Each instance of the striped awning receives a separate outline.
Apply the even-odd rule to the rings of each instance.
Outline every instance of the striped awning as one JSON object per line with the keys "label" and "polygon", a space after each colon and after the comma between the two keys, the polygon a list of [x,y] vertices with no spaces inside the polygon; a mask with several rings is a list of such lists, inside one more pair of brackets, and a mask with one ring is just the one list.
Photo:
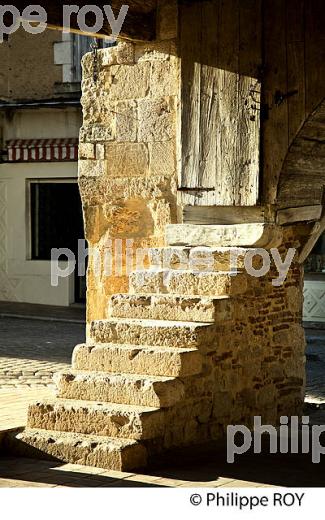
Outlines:
{"label": "striped awning", "polygon": [[11,140],[6,142],[8,154],[8,162],[50,162],[55,161],[59,162],[64,161],[78,161],[78,138],[70,138],[68,139],[41,139]]}

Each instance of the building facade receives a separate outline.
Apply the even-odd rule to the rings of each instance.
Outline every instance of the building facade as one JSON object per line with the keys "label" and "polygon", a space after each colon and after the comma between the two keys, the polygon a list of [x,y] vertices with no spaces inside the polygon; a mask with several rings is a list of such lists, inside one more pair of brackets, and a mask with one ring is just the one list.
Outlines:
{"label": "building facade", "polygon": [[[83,239],[82,211],[77,184],[78,139],[82,116],[80,103],[81,89],[81,77],[80,62],[82,54],[90,49],[90,39],[82,36],[64,35],[58,31],[46,31],[42,34],[32,36],[21,29],[0,45],[1,74],[0,79],[0,229],[0,300],[65,306],[85,300],[85,282],[73,275],[61,280],[57,287],[51,286],[51,249],[69,247],[75,253],[78,239]],[[63,256],[61,267],[66,265],[67,259]]]}

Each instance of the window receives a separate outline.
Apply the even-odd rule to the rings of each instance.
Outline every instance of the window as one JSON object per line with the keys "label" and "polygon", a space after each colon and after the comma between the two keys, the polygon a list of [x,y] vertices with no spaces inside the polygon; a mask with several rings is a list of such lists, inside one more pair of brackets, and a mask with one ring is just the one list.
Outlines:
{"label": "window", "polygon": [[[62,65],[62,84],[80,84],[82,78],[81,65],[81,60],[84,55],[92,50],[92,45],[94,41],[94,38],[83,35],[71,33],[68,34],[62,33],[62,41],[58,42],[54,44],[54,63],[57,65]],[[112,47],[117,43],[104,40],[105,39],[97,39],[98,48]]]}
{"label": "window", "polygon": [[[77,83],[81,82],[82,77],[81,66],[81,60],[84,55],[92,50],[92,45],[94,42],[94,38],[76,34],[72,34],[72,81]],[[103,40],[104,39],[97,39],[98,48],[104,48],[111,47],[116,45],[116,43]]]}
{"label": "window", "polygon": [[94,40],[93,38],[75,34],[72,34],[72,82],[77,82],[77,83],[81,82],[82,75],[81,66],[81,59],[86,53],[91,51],[91,46]]}

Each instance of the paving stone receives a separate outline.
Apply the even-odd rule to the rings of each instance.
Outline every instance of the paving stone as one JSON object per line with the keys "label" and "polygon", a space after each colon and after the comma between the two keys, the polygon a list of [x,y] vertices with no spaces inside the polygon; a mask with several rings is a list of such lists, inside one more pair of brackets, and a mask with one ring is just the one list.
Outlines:
{"label": "paving stone", "polygon": [[84,324],[40,321],[36,320],[8,318],[0,318],[0,389],[13,389],[32,388],[36,385],[40,388],[48,387],[53,388],[53,376],[56,372],[68,369],[71,363],[72,352],[76,344],[84,340],[85,329]]}

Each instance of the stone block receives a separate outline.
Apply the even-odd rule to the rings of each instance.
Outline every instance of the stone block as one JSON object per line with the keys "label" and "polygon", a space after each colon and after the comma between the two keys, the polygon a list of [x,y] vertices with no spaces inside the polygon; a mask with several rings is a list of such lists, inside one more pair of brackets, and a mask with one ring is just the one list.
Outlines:
{"label": "stone block", "polygon": [[85,54],[82,58],[81,62],[82,68],[82,72],[83,80],[92,78],[93,74],[93,57],[91,52]]}
{"label": "stone block", "polygon": [[140,142],[163,142],[171,140],[175,137],[176,116],[174,102],[173,98],[160,98],[156,99],[143,99],[138,101],[139,131],[138,138]]}
{"label": "stone block", "polygon": [[110,319],[108,320],[99,320],[91,323],[90,332],[91,341],[98,343],[128,344],[140,346],[143,345],[148,345],[164,347],[192,348],[210,344],[214,336],[214,330],[211,325],[204,323],[181,322],[152,320]]}
{"label": "stone block", "polygon": [[[104,211],[107,224],[110,230],[110,236],[113,238],[123,238],[127,240],[150,236],[154,232],[151,214],[147,206],[147,201],[137,198],[131,198],[114,205],[104,205]],[[126,266],[126,258],[121,258],[120,266]],[[139,254],[139,250],[138,247],[134,254]]]}
{"label": "stone block", "polygon": [[105,155],[105,144],[101,143],[95,145],[96,147],[96,159],[101,160],[105,160],[106,156]]}
{"label": "stone block", "polygon": [[[195,271],[205,271],[209,270],[216,271],[234,271],[242,272],[245,268],[244,260],[249,249],[241,248],[218,247],[220,248],[203,247],[169,246],[169,247],[150,249],[151,265],[161,268],[168,268],[180,270],[191,269]],[[261,266],[261,257],[255,256],[252,262],[254,269],[259,269]]]}
{"label": "stone block", "polygon": [[57,385],[59,398],[68,399],[107,402],[129,405],[164,408],[173,406],[183,398],[185,393],[183,383],[179,380],[174,378],[146,376],[126,374],[91,373],[74,371],[70,370],[56,374],[55,381]]}
{"label": "stone block", "polygon": [[106,76],[105,89],[108,95],[111,100],[120,100],[144,98],[147,94],[149,90],[150,74],[150,63],[146,62],[144,62],[134,65],[116,65],[109,68]]}
{"label": "stone block", "polygon": [[73,400],[58,399],[54,401],[47,401],[30,405],[28,415],[28,428],[85,434],[137,440],[154,438],[162,435],[165,428],[164,411],[156,408],[93,402]]}
{"label": "stone block", "polygon": [[282,241],[283,236],[283,232],[281,228],[272,224],[258,223],[250,223],[246,224],[222,225],[206,225],[184,224],[166,226],[166,240],[169,245],[175,245],[197,247],[197,246],[216,247],[247,247],[264,248],[279,247]]}
{"label": "stone block", "polygon": [[99,124],[95,124],[91,125],[83,126],[80,131],[80,143],[91,143],[112,141],[114,136],[115,128],[115,119],[110,121],[110,122],[105,125]]}
{"label": "stone block", "polygon": [[135,62],[145,62],[166,61],[170,59],[171,46],[170,42],[166,41],[158,41],[154,42],[138,43],[135,48]]}
{"label": "stone block", "polygon": [[94,159],[96,158],[96,154],[95,145],[92,143],[80,143],[79,148],[79,159]]}
{"label": "stone block", "polygon": [[119,294],[111,297],[110,304],[111,318],[118,318],[147,319],[153,320],[160,319],[162,315],[165,320],[186,321],[190,315],[192,321],[199,322],[215,322],[231,319],[232,315],[232,307],[228,297],[217,298],[164,295],[135,295]]}
{"label": "stone block", "polygon": [[288,288],[286,292],[287,296],[288,307],[290,311],[295,312],[301,312],[301,311],[303,304],[303,295],[302,290],[300,286],[293,286]]}
{"label": "stone block", "polygon": [[150,82],[150,95],[153,97],[158,97],[177,96],[179,92],[180,88],[180,77],[179,79],[180,69],[179,62],[177,58],[172,57],[169,61],[157,61],[152,63],[151,75]]}
{"label": "stone block", "polygon": [[149,156],[147,146],[141,143],[114,143],[106,145],[107,175],[111,177],[117,178],[126,177],[124,178],[143,176],[147,176],[149,169]]}
{"label": "stone block", "polygon": [[150,174],[154,176],[167,176],[172,177],[176,175],[176,145],[174,141],[166,141],[168,142],[151,143],[149,144],[150,156]]}
{"label": "stone block", "polygon": [[137,140],[137,106],[135,101],[131,100],[129,101],[121,101],[116,103],[116,141],[121,142],[133,142]]}
{"label": "stone block", "polygon": [[105,160],[80,160],[78,165],[79,177],[100,177],[106,175],[108,166],[108,162]]}
{"label": "stone block", "polygon": [[[85,237],[91,244],[98,243],[107,230],[108,223],[105,217],[101,206],[93,206],[89,205],[84,208],[84,219]],[[90,269],[88,274],[90,277]],[[87,282],[90,283],[90,278]]]}
{"label": "stone block", "polygon": [[145,447],[133,440],[123,439],[116,439],[104,437],[61,432],[27,429],[21,433],[11,432],[7,437],[5,441],[6,447],[6,451],[19,456],[31,458],[42,458],[46,460],[52,460],[65,462],[75,464],[82,464],[86,466],[92,466],[105,469],[121,471],[128,471],[140,468],[146,466],[147,460],[147,453]]}
{"label": "stone block", "polygon": [[148,347],[137,347],[130,345],[114,345],[114,344],[94,346],[90,345],[80,345],[75,348],[73,355],[73,368],[76,370],[84,370],[117,373],[127,372],[129,374],[144,374],[157,376],[180,377],[184,377],[199,374],[202,369],[202,357],[197,349],[184,349],[170,347],[166,348]]}
{"label": "stone block", "polygon": [[130,275],[130,292],[133,294],[141,294],[155,293],[162,294],[166,293],[180,295],[217,296],[222,296],[243,294],[247,289],[247,277],[243,274],[238,274],[234,276],[226,272],[196,272],[188,270],[183,270],[175,271],[167,269],[163,270],[151,269],[140,271],[135,272]]}
{"label": "stone block", "polygon": [[114,65],[130,65],[134,63],[134,44],[130,42],[120,41],[117,46],[111,48],[107,48],[99,51],[99,58],[100,56],[102,66],[106,67]]}

